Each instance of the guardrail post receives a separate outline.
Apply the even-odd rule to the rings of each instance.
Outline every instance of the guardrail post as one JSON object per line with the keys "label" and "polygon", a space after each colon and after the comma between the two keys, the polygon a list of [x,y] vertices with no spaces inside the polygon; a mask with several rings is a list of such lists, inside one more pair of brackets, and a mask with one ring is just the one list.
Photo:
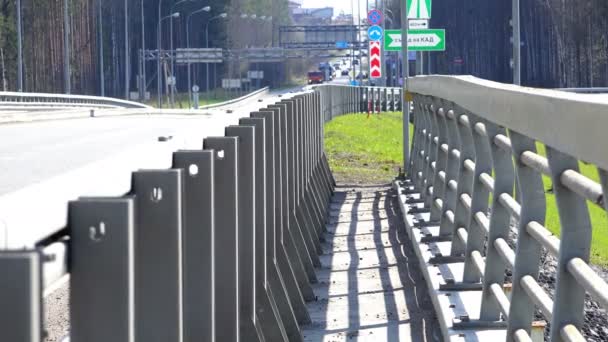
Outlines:
{"label": "guardrail post", "polygon": [[[95,342],[116,341],[135,342],[135,286],[134,265],[135,243],[135,204],[133,198],[88,198],[69,202],[70,252],[71,267],[70,274],[70,341],[88,341]],[[25,339],[11,339],[6,341],[25,341]],[[12,275],[9,279],[15,281]]]}
{"label": "guardrail post", "polygon": [[427,153],[424,148],[424,144],[425,140],[424,133],[426,131],[424,114],[423,111],[423,103],[421,102],[422,96],[416,95],[414,103],[414,127],[412,140],[411,153],[413,157],[410,161],[410,165],[407,165],[412,184],[414,186],[418,184],[421,189],[420,180],[422,179],[421,166],[424,156]]}
{"label": "guardrail post", "polygon": [[[467,207],[463,202],[463,196],[469,195],[471,199],[476,195],[473,191],[474,187],[474,171],[468,170],[466,166],[467,162],[474,162],[478,158],[483,158],[484,156],[476,155],[476,148],[470,124],[472,114],[466,112],[461,108],[455,109],[462,114],[456,115],[453,120],[460,139],[459,176],[458,185],[455,197],[455,207],[454,222],[452,234],[453,235],[451,253],[452,256],[459,256],[463,254],[467,245],[467,241],[462,241],[458,233],[459,229],[464,228],[468,233],[470,231],[472,216]],[[466,252],[465,258],[469,256]]]}
{"label": "guardrail post", "polygon": [[[447,129],[444,121],[445,111],[440,100],[433,100],[436,109],[438,108],[432,116],[433,118],[434,124],[437,129],[436,160],[433,183],[432,181],[432,196],[429,196],[428,202],[426,203],[430,210],[430,222],[439,222],[441,219],[441,209],[439,208],[437,200],[443,201],[446,187],[446,182],[441,179],[441,174],[446,172],[448,164],[448,154],[441,148],[448,143]],[[447,174],[445,179],[447,180]]]}
{"label": "guardrail post", "polygon": [[428,124],[430,127],[430,131],[427,137],[427,140],[429,155],[425,157],[424,186],[421,190],[421,194],[425,201],[424,208],[431,208],[431,203],[433,199],[433,194],[432,192],[436,183],[434,183],[437,171],[439,166],[438,163],[439,136],[440,136],[439,129],[436,118],[437,105],[434,103],[432,98],[426,97],[426,116]]}
{"label": "guardrail post", "polygon": [[551,323],[551,341],[564,341],[565,339],[560,335],[562,327],[568,324],[572,324],[580,330],[584,324],[585,288],[581,286],[573,274],[568,271],[568,263],[574,258],[579,258],[588,264],[592,237],[592,228],[586,199],[577,194],[563,185],[561,178],[564,172],[568,170],[579,172],[579,165],[578,160],[547,145],[546,150],[560,221],[561,240],[558,259],[556,288],[554,295],[553,317]]}
{"label": "guardrail post", "polygon": [[255,127],[255,195],[255,258],[256,262],[255,285],[256,310],[257,322],[260,326],[266,340],[275,341],[289,341],[278,309],[276,304],[271,296],[270,287],[268,280],[269,268],[272,267],[269,254],[269,250],[271,246],[267,244],[269,232],[266,231],[267,223],[267,191],[268,187],[266,170],[268,163],[266,153],[266,138],[267,134],[266,130],[265,119],[261,118],[255,118],[252,113],[252,118],[244,118],[240,119],[239,124],[243,126],[248,126]]}
{"label": "guardrail post", "polygon": [[275,134],[275,153],[277,157],[276,166],[276,175],[277,179],[276,184],[276,219],[278,239],[277,244],[277,253],[278,263],[288,291],[290,300],[294,313],[300,324],[304,324],[310,321],[310,317],[305,305],[302,289],[306,289],[312,291],[308,282],[308,278],[298,252],[295,248],[290,235],[286,220],[288,213],[287,201],[288,181],[286,172],[287,162],[287,152],[285,148],[286,140],[285,134],[286,126],[285,113],[286,109],[285,105],[275,105],[268,108],[274,110]]}
{"label": "guardrail post", "polygon": [[200,340],[215,341],[215,328],[212,320],[216,311],[214,278],[215,248],[214,244],[215,232],[214,201],[215,193],[214,184],[215,176],[214,151],[178,151],[173,154],[173,167],[177,169],[183,169],[185,173],[184,186],[185,199],[184,210],[184,237],[183,243],[184,251],[184,302],[184,341],[195,341]]}
{"label": "guardrail post", "polygon": [[462,244],[457,237],[456,234],[452,235],[455,231],[457,227],[447,219],[448,211],[455,216],[455,210],[458,200],[457,195],[457,191],[460,167],[460,152],[461,146],[458,131],[458,125],[454,111],[446,106],[444,112],[441,116],[447,135],[448,144],[446,153],[447,161],[445,172],[445,180],[444,184],[445,188],[444,198],[440,218],[440,236],[452,236],[452,246]]}
{"label": "guardrail post", "polygon": [[254,127],[234,126],[225,127],[225,137],[237,137],[238,145],[238,230],[239,287],[240,303],[240,339],[244,341],[260,341],[264,340],[263,334],[256,323],[255,306],[256,308],[255,283],[256,266],[255,235],[255,188],[254,184],[255,162],[255,131]]}
{"label": "guardrail post", "polygon": [[[281,217],[282,237],[281,241],[284,248],[286,257],[294,272],[300,292],[301,299],[314,298],[314,294],[310,285],[309,281],[314,275],[314,269],[304,242],[297,236],[296,227],[290,226],[290,192],[291,190],[290,185],[289,168],[292,167],[292,158],[290,142],[291,137],[289,136],[287,114],[288,110],[292,113],[292,106],[282,102],[268,107],[271,108],[278,108],[279,112],[277,121],[279,124],[279,130],[281,165],[279,169],[281,172],[281,201],[282,213]],[[305,322],[309,320],[308,312],[304,309],[299,314],[299,319]]]}
{"label": "guardrail post", "polygon": [[0,303],[0,339],[8,341],[40,342],[43,336],[42,279],[42,257],[38,251],[0,251],[0,271],[3,275],[0,279]]}
{"label": "guardrail post", "polygon": [[183,309],[182,305],[183,291],[183,249],[182,244],[183,220],[182,216],[184,199],[183,194],[184,179],[182,170],[152,170],[133,172],[133,189],[136,196],[135,265],[135,298],[136,336],[138,340],[153,341],[183,341]]}
{"label": "guardrail post", "polygon": [[[313,110],[314,100],[310,93],[306,95],[295,98],[297,111],[294,111],[293,122],[294,132],[293,136],[294,156],[293,181],[294,193],[294,207],[296,222],[305,238],[308,243],[309,253],[315,267],[321,267],[319,255],[322,254],[322,250],[319,237],[307,209],[304,204],[302,199],[304,190],[302,168],[303,168],[303,157],[302,152],[303,148],[302,125],[302,116],[306,109]],[[310,281],[317,282],[316,276]]]}
{"label": "guardrail post", "polygon": [[[482,173],[489,175],[494,171],[494,190],[492,194],[492,208],[489,223],[489,235],[486,244],[485,236],[479,236],[471,242],[471,246],[468,251],[474,249],[482,251],[485,243],[486,245],[486,265],[483,280],[483,290],[480,319],[488,321],[495,321],[500,319],[500,309],[489,288],[493,284],[503,285],[506,265],[495,246],[495,241],[500,238],[509,241],[511,222],[511,213],[499,201],[499,196],[503,194],[513,195],[515,176],[512,152],[498,146],[495,142],[495,138],[500,134],[506,137],[507,133],[505,129],[489,122],[485,122],[486,138],[476,133],[475,137],[483,138],[485,143],[483,148],[491,153],[492,165],[485,162],[479,164],[479,171],[475,171],[476,179],[475,184],[480,186],[482,193],[480,206],[475,208],[487,213],[487,207],[489,192],[481,182],[479,178]],[[468,280],[478,280],[477,276],[473,275],[473,268],[470,264],[465,270]],[[483,233],[476,221],[472,218],[479,231]]]}
{"label": "guardrail post", "polygon": [[239,258],[239,216],[238,207],[239,201],[238,174],[238,142],[236,137],[209,137],[204,140],[203,145],[204,149],[213,151],[215,160],[214,209],[215,226],[219,228],[214,231],[215,261],[215,302],[218,306],[214,316],[216,341],[227,341],[234,342],[239,341],[240,316],[239,311],[240,307]]}
{"label": "guardrail post", "polygon": [[534,318],[535,305],[521,285],[521,279],[528,274],[538,281],[539,268],[541,253],[541,246],[526,230],[528,223],[535,221],[544,226],[546,207],[544,188],[541,175],[536,171],[522,163],[520,157],[524,151],[536,152],[535,141],[510,129],[509,134],[511,139],[513,158],[515,162],[518,185],[517,190],[521,195],[521,209],[515,263],[512,279],[513,286],[512,291],[508,325],[507,338],[511,340],[516,330],[523,329],[530,335],[531,325]]}
{"label": "guardrail post", "polygon": [[[291,100],[281,101],[287,105],[287,109],[285,117],[286,121],[286,136],[287,142],[285,146],[288,152],[287,177],[289,183],[288,200],[289,208],[288,217],[289,225],[292,237],[303,253],[302,259],[305,263],[305,266],[308,276],[310,282],[317,282],[316,274],[314,268],[316,266],[320,266],[320,262],[317,252],[320,248],[308,232],[303,229],[306,229],[296,217],[296,198],[298,189],[297,186],[297,170],[296,129],[295,125],[296,117],[303,100],[300,96]],[[304,298],[308,301],[314,299],[314,293],[303,291]]]}
{"label": "guardrail post", "polygon": [[[277,183],[280,174],[277,170],[279,162],[276,145],[280,142],[276,139],[275,116],[275,111],[278,112],[278,109],[255,112],[250,115],[254,118],[261,118],[265,119],[266,173],[266,222],[267,270],[268,274],[267,279],[267,288],[269,303],[274,309],[277,320],[281,322],[289,341],[298,340],[302,340],[297,320],[290,299],[290,292],[287,288],[287,283],[292,274],[282,274],[280,269],[278,256],[280,240],[279,239],[279,221],[276,220],[280,215],[280,208],[277,204],[279,194],[278,189],[281,183]],[[261,316],[264,327],[266,327],[265,318]],[[268,334],[269,338],[274,335]]]}

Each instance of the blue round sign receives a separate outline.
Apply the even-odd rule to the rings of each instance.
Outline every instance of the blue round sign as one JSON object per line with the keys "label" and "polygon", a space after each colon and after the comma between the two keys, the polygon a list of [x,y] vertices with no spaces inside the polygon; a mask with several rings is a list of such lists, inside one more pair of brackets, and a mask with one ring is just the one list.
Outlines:
{"label": "blue round sign", "polygon": [[368,21],[370,24],[371,25],[377,25],[381,23],[383,18],[382,12],[380,10],[374,9],[368,12]]}
{"label": "blue round sign", "polygon": [[383,36],[383,29],[379,26],[371,26],[368,30],[368,38],[372,41],[378,41],[382,40]]}

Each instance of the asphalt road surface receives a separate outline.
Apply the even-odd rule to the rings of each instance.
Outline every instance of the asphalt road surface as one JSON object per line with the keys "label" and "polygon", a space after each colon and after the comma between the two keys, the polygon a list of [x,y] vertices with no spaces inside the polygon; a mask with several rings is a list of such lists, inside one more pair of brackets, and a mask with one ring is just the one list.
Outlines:
{"label": "asphalt road surface", "polygon": [[[172,136],[174,140],[184,141],[182,148],[202,148],[202,139],[207,136],[223,135],[225,125],[237,124],[240,117],[248,116],[249,113],[278,100],[277,95],[287,91],[273,92],[262,97],[264,102],[258,102],[257,98],[209,110],[207,115],[164,116],[160,115],[142,116],[122,116],[64,120],[42,121],[28,123],[0,125],[0,196],[7,194],[33,184],[41,182],[61,174],[146,143],[157,142],[158,138]],[[226,113],[230,109],[234,113]]]}
{"label": "asphalt road surface", "polygon": [[[208,136],[224,136],[224,126],[238,123],[239,118],[248,117],[250,113],[280,100],[278,94],[286,94],[299,89],[292,88],[245,100],[234,104],[211,109],[205,115],[138,115],[44,121],[0,125],[0,214],[0,248],[11,245],[11,234],[17,229],[23,241],[28,241],[42,234],[38,223],[46,225],[61,224],[65,218],[65,200],[73,194],[81,194],[88,186],[78,187],[99,181],[80,171],[95,170],[96,166],[113,167],[104,162],[120,156],[136,156],[140,150],[150,151],[150,147],[163,146],[158,137],[169,138],[171,148],[182,149],[200,149],[204,138]],[[69,284],[64,282],[54,285],[55,290],[50,290],[44,301],[45,329],[47,333],[45,342],[60,341],[69,333]],[[46,188],[45,184],[56,184],[61,178],[68,181],[60,183],[73,188],[65,195],[60,189],[53,194],[53,186]],[[83,176],[87,179],[71,180],[71,174]],[[109,183],[114,179],[110,169],[106,169]],[[54,213],[51,220],[46,219],[48,211]],[[129,174],[120,178],[129,182]],[[16,208],[23,210],[24,214],[15,213]],[[18,225],[11,225],[16,217]],[[23,235],[25,227],[30,231]]]}

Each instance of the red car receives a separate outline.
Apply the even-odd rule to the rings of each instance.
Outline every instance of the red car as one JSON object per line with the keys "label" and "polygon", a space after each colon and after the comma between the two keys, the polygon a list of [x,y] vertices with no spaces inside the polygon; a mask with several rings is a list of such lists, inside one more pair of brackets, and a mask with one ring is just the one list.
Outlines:
{"label": "red car", "polygon": [[319,71],[314,71],[316,72],[309,72],[308,75],[308,84],[318,84],[323,83],[324,77],[323,73]]}

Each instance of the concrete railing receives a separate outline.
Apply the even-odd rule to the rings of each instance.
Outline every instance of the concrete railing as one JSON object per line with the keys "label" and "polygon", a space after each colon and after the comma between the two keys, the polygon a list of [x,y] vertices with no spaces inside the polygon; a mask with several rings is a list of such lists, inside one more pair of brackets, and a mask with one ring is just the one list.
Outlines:
{"label": "concrete railing", "polygon": [[[360,105],[357,97],[343,98],[344,103],[331,109],[325,107],[334,90],[323,88],[316,91],[293,94],[240,120],[238,126],[225,127],[225,137],[205,137],[201,149],[185,151],[155,150],[145,171],[133,171],[128,184],[121,178],[120,184],[100,184],[99,191],[78,199],[76,193],[68,208],[49,203],[39,207],[12,208],[26,215],[37,215],[39,224],[18,233],[23,249],[14,240],[11,248],[0,251],[0,340],[40,342],[44,335],[43,297],[56,285],[52,282],[69,271],[70,315],[70,338],[71,342],[122,341],[304,341],[299,327],[312,321],[304,303],[316,300],[310,284],[316,282],[314,267],[319,265],[320,240],[334,183],[324,152],[323,141],[324,113],[341,114]],[[160,165],[158,153],[173,154],[170,168],[149,169],[149,165]],[[132,169],[133,158],[124,156],[120,169]],[[46,194],[25,192],[17,200]],[[48,226],[63,223],[64,229],[49,231]],[[51,186],[44,191],[58,191]]]}
{"label": "concrete railing", "polygon": [[[608,155],[604,144],[608,122],[608,100],[602,97],[506,85],[469,77],[429,76],[410,79],[409,90],[413,96],[414,135],[407,180],[394,183],[400,189],[408,232],[415,245],[446,340],[469,340],[543,341],[544,323],[536,321],[535,312],[539,311],[550,326],[546,332],[552,341],[584,341],[581,330],[585,322],[584,307],[587,294],[604,308],[608,308],[608,285],[589,266],[592,230],[588,205],[597,205],[605,210],[608,187]],[[559,239],[546,228],[547,198],[542,176],[551,177],[561,229]],[[540,286],[541,257],[556,258],[555,289],[551,292]],[[597,166],[601,185],[586,177],[579,169],[579,160]],[[537,149],[537,143],[545,144],[546,156]]]}
{"label": "concrete railing", "polygon": [[35,108],[46,107],[58,107],[62,108],[77,107],[112,108],[151,108],[151,107],[140,103],[113,98],[93,96],[54,94],[38,93],[2,92],[0,92],[0,110],[6,107],[12,110],[22,107],[31,107]]}

